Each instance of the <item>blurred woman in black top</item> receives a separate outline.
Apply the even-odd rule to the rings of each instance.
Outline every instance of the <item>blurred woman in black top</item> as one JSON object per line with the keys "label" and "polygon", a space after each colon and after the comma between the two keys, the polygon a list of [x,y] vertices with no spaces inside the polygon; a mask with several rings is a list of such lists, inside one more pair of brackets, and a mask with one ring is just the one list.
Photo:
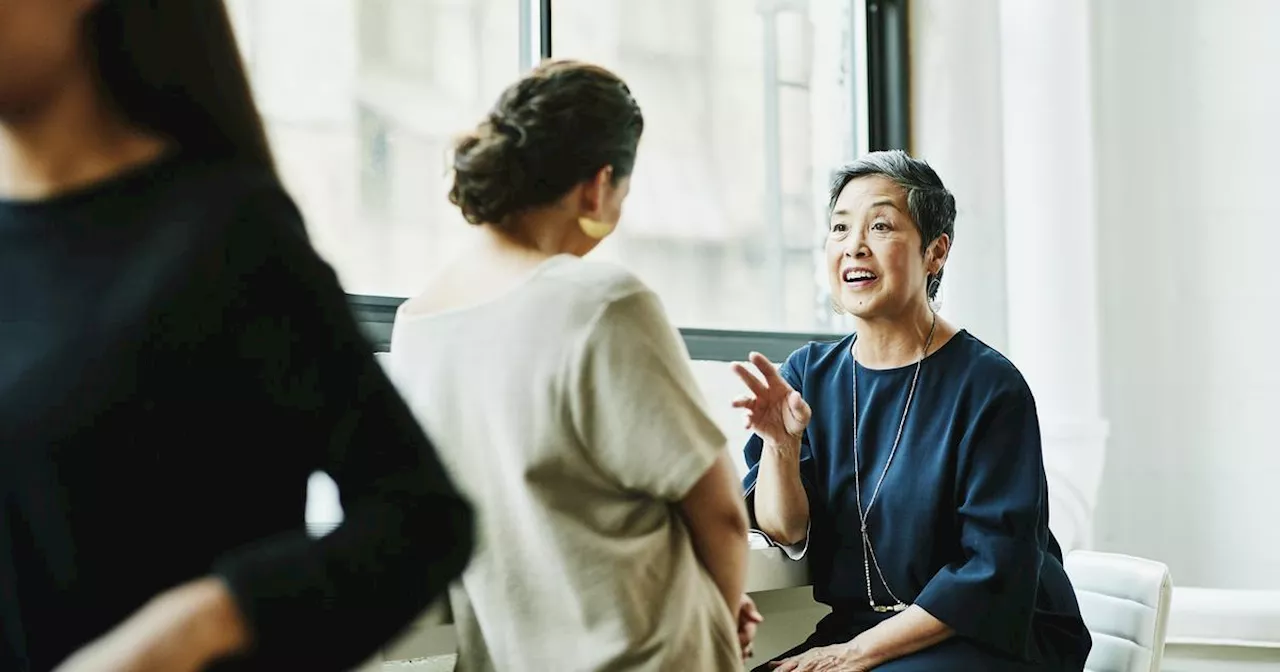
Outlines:
{"label": "blurred woman in black top", "polygon": [[[432,447],[376,363],[350,314],[335,275],[309,245],[299,213],[280,185],[221,0],[0,0],[0,585],[0,671],[65,670],[348,669],[369,656],[442,592],[467,562],[472,542],[472,514],[441,469]],[[316,469],[329,473],[340,486],[346,521],[325,538],[308,538],[303,525],[307,477]]]}

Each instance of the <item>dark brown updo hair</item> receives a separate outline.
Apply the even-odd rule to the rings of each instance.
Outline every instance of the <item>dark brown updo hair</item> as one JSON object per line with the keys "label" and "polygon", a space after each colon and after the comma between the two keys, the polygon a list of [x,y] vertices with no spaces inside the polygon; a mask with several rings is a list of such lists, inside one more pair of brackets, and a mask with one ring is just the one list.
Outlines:
{"label": "dark brown updo hair", "polygon": [[453,160],[454,181],[448,198],[471,224],[504,224],[513,213],[555,202],[576,185],[595,176],[603,167],[612,166],[614,183],[631,174],[644,124],[640,108],[625,83],[616,75],[600,66],[569,60],[547,61],[504,91],[485,120],[456,143]]}

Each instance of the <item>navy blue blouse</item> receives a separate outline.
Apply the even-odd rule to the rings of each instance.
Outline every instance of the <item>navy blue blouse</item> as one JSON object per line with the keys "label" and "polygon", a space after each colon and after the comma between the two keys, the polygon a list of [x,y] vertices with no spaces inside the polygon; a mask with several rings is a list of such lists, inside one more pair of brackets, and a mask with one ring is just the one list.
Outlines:
{"label": "navy blue blouse", "polygon": [[[1083,661],[1091,643],[1063,565],[1060,547],[1048,528],[1047,484],[1034,399],[1021,374],[1005,357],[963,330],[924,361],[898,449],[868,520],[868,531],[884,578],[900,600],[919,606],[964,637],[1009,656],[1030,661],[1067,656]],[[868,604],[852,459],[853,367],[857,365],[858,443],[864,509],[885,465],[902,416],[915,365],[885,370],[868,369],[853,361],[850,336],[835,343],[811,343],[795,351],[780,368],[783,376],[809,403],[814,412],[801,446],[801,477],[809,499],[811,516],[807,554],[817,600],[869,627],[893,614],[873,614]],[[752,504],[762,441],[754,435],[746,446],[748,503]],[[872,567],[872,588],[877,604],[893,604]]]}

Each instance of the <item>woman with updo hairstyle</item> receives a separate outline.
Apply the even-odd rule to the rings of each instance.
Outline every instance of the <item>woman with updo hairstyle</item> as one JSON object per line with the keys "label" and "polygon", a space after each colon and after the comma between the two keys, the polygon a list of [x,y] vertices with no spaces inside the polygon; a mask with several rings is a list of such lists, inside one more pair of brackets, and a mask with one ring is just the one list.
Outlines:
{"label": "woman with updo hairstyle", "polygon": [[747,525],[741,492],[723,434],[706,410],[684,346],[655,293],[619,266],[581,259],[618,225],[643,127],[641,111],[624,82],[603,68],[570,60],[545,63],[502,93],[491,113],[456,145],[451,200],[481,233],[478,243],[444,266],[423,292],[400,308],[392,339],[390,369],[423,424],[442,447],[441,458],[478,511],[478,551],[452,597],[459,640],[459,670],[732,670],[748,652],[759,615],[744,594]]}

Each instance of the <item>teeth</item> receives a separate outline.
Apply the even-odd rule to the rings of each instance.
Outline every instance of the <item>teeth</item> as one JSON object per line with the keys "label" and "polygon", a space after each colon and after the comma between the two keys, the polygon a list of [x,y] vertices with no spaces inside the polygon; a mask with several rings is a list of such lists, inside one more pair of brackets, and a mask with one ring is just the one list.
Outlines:
{"label": "teeth", "polygon": [[876,276],[870,272],[862,271],[846,271],[844,274],[844,281],[849,282],[874,279]]}

